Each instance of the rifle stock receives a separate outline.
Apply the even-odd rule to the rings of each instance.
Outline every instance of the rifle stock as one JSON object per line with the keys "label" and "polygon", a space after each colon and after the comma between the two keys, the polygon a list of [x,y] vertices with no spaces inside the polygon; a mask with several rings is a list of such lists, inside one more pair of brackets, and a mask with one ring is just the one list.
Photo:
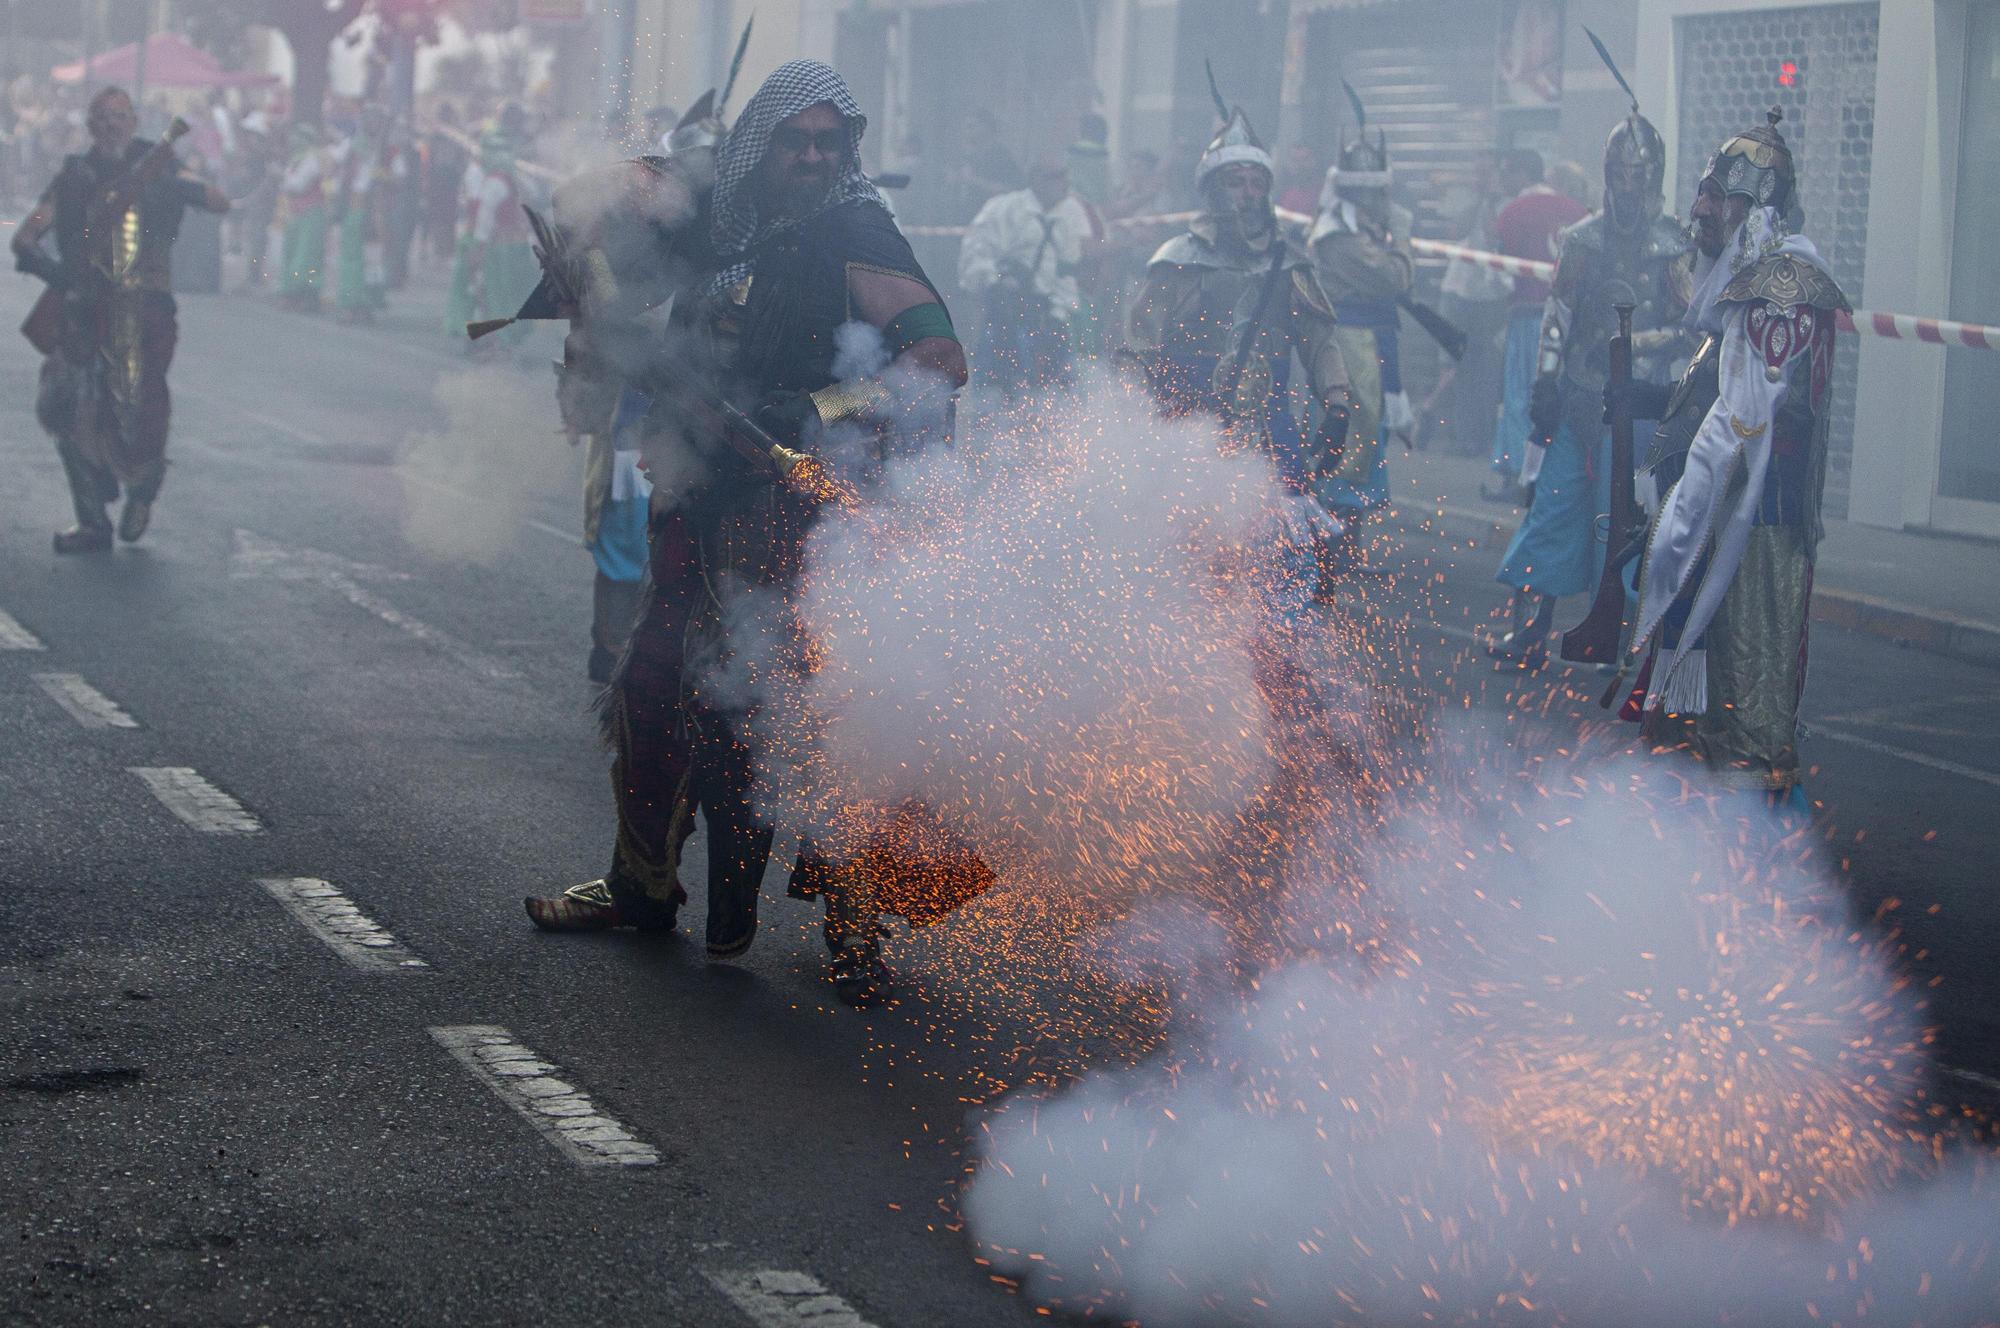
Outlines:
{"label": "rifle stock", "polygon": [[1468,335],[1430,306],[1404,295],[1398,297],[1398,303],[1438,344],[1454,362],[1461,361],[1469,345]]}
{"label": "rifle stock", "polygon": [[1620,556],[1630,545],[1637,514],[1633,488],[1634,440],[1629,394],[1632,378],[1632,304],[1615,305],[1619,320],[1619,333],[1609,344],[1609,376],[1615,402],[1611,422],[1611,510],[1607,518],[1605,560],[1591,608],[1583,621],[1561,635],[1559,650],[1561,659],[1582,663],[1612,663],[1617,657],[1624,635],[1627,599],[1623,571],[1626,560]]}
{"label": "rifle stock", "polygon": [[174,144],[191,130],[186,121],[176,116],[162,136],[109,186],[89,210],[87,224],[92,232],[103,233],[135,203],[141,191],[177,161],[174,152]]}

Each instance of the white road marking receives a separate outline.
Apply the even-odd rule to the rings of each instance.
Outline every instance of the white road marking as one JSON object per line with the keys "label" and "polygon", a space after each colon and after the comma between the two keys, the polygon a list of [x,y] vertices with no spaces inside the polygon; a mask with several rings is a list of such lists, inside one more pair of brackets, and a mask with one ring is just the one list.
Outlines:
{"label": "white road marking", "polygon": [[428,1032],[481,1081],[573,1161],[583,1166],[650,1166],[659,1163],[658,1150],[634,1137],[623,1125],[600,1110],[585,1093],[559,1078],[560,1069],[515,1040],[506,1029],[494,1025],[432,1026]]}
{"label": "white road marking", "polygon": [[364,579],[408,580],[408,575],[311,549],[288,547],[247,530],[237,529],[231,561],[231,576],[242,578],[264,577],[312,582],[334,591],[357,607],[444,654],[474,672],[495,680],[519,677],[518,671],[464,644],[448,634],[400,610],[359,583]]}
{"label": "white road marking", "polygon": [[797,1328],[805,1324],[813,1328],[874,1328],[851,1306],[808,1273],[769,1269],[753,1271],[709,1271],[704,1275],[759,1328]]}
{"label": "white road marking", "polygon": [[264,828],[253,815],[232,797],[217,788],[192,768],[179,767],[159,768],[132,767],[127,770],[144,781],[162,804],[177,817],[196,830],[211,833],[258,833]]}
{"label": "white road marking", "polygon": [[1989,1091],[2000,1093],[2000,1080],[1976,1071],[1953,1066],[1942,1066],[1944,1073],[1979,1086]]}
{"label": "white road marking", "polygon": [[45,693],[82,726],[90,729],[139,727],[135,719],[114,702],[89,684],[81,675],[73,673],[39,673],[31,676]]}
{"label": "white road marking", "polygon": [[1808,724],[1810,734],[1841,742],[1995,787],[2000,787],[2000,774],[1883,743],[1832,728],[1822,721]]}
{"label": "white road marking", "polygon": [[[492,500],[420,473],[406,465],[398,473],[404,481],[434,490],[470,503],[493,506]],[[585,543],[583,535],[531,517],[520,517],[521,522],[528,527],[557,539],[573,547],[581,546]]]}
{"label": "white road marking", "polygon": [[572,546],[580,546],[585,543],[581,533],[567,531],[552,524],[533,518],[524,517],[522,522],[530,528],[549,535]]}
{"label": "white road marking", "polygon": [[368,972],[414,972],[429,967],[325,880],[314,878],[260,878],[259,884],[279,901],[298,921],[353,967]]}
{"label": "white road marking", "polygon": [[1900,701],[1889,705],[1824,716],[1821,722],[1839,724],[1894,724],[1925,714],[1941,711],[1956,713],[1985,706],[1993,699],[1989,691]]}
{"label": "white road marking", "polygon": [[0,610],[0,650],[25,651],[43,651],[45,647],[43,643],[4,610]]}

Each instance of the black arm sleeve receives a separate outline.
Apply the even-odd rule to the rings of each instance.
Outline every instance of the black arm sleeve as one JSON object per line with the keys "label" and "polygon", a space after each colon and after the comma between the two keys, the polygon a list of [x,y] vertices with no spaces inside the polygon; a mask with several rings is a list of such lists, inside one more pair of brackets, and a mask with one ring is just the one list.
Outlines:
{"label": "black arm sleeve", "polygon": [[943,300],[892,217],[882,206],[871,201],[864,201],[842,209],[843,251],[849,265],[905,276],[924,284],[942,304]]}

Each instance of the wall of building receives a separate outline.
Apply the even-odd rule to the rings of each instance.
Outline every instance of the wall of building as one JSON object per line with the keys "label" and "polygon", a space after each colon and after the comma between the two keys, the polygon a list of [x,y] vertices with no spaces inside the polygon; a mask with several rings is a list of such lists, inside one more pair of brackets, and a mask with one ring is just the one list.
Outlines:
{"label": "wall of building", "polygon": [[756,14],[751,40],[731,104],[738,108],[778,64],[801,55],[831,56],[831,49],[808,49],[801,35],[806,0],[610,0],[610,4],[633,5],[635,44],[632,59],[632,101],[636,112],[663,104],[683,110],[706,89],[720,85],[744,23]]}
{"label": "wall of building", "polygon": [[[1836,223],[1831,235],[1862,250],[1854,295],[1870,309],[1996,321],[2000,310],[1950,309],[1955,183],[1959,164],[1967,0],[1892,0],[1879,6],[1868,106],[1868,183],[1865,219],[1857,236]],[[1944,425],[1946,364],[1950,352],[1923,343],[1863,337],[1845,354],[1853,387],[1851,439],[1842,503],[1828,505],[1828,514],[1876,526],[1928,528],[2000,537],[2000,505],[1939,497],[1939,439]],[[1640,0],[1638,86],[1649,103],[1671,108],[1661,121],[1678,180],[1687,180],[1714,144],[1682,142],[1678,101],[1693,76],[1682,22],[1734,15],[1749,19],[1850,7],[1839,3],[1772,3],[1768,0]],[[1821,217],[1808,216],[1808,232],[1825,244],[1827,178],[1842,173],[1842,154],[1856,152],[1858,127],[1851,122],[1838,130],[1823,124],[1804,164],[1809,188],[1821,190]],[[1854,61],[1844,60],[1804,71],[1807,79],[1842,78]],[[1982,261],[1970,249],[1959,261]],[[1853,268],[1850,252],[1835,262]]]}

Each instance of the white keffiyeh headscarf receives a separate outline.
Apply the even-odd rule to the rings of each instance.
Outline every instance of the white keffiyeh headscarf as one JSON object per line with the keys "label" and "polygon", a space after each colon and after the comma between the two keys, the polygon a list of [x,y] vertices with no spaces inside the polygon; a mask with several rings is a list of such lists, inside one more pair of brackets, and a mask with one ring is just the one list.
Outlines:
{"label": "white keffiyeh headscarf", "polygon": [[[858,151],[868,122],[843,78],[824,62],[798,58],[775,69],[744,108],[717,154],[711,237],[722,267],[710,284],[710,293],[720,294],[732,288],[752,271],[754,251],[778,234],[831,207],[863,199],[883,202],[879,191],[861,170]],[[848,136],[845,160],[820,205],[802,214],[762,219],[750,180],[767,152],[773,131],[786,119],[821,103],[831,104],[845,119]]]}

